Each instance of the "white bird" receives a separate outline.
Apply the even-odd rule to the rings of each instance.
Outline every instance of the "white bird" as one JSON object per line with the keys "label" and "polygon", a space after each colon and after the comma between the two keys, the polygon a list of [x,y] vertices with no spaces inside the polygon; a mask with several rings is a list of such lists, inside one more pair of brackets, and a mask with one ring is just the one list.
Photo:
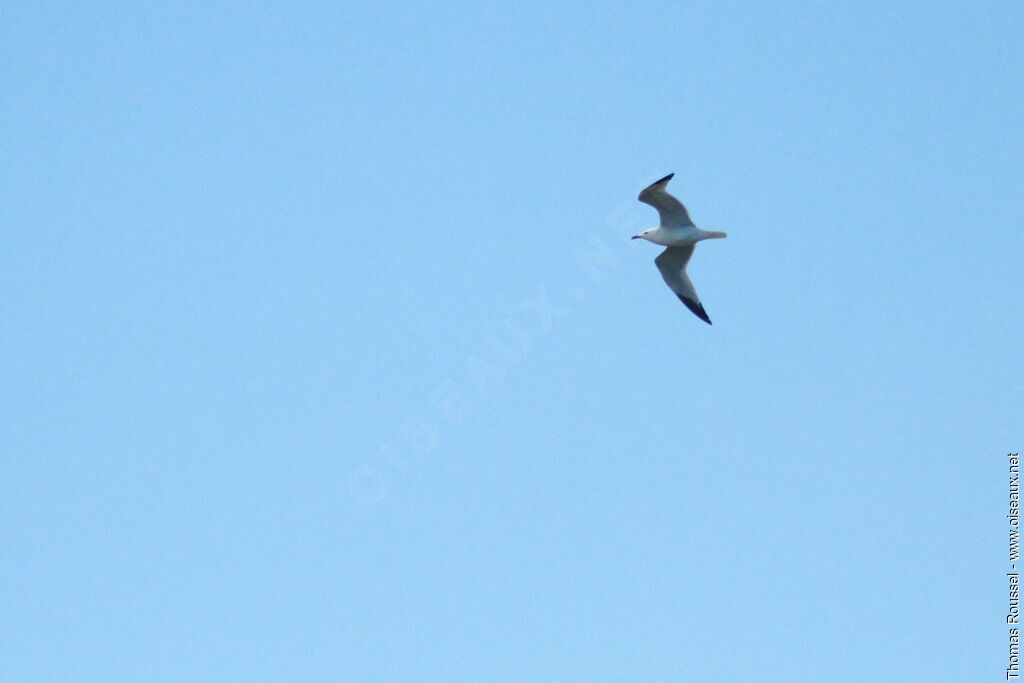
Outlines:
{"label": "white bird", "polygon": [[632,239],[643,239],[668,247],[654,260],[665,282],[689,310],[702,320],[710,325],[711,321],[699,299],[696,291],[686,272],[686,267],[698,241],[727,237],[726,233],[701,230],[694,225],[684,205],[666,191],[667,184],[674,177],[673,173],[653,183],[640,193],[638,200],[657,209],[660,219],[660,225],[632,237]]}

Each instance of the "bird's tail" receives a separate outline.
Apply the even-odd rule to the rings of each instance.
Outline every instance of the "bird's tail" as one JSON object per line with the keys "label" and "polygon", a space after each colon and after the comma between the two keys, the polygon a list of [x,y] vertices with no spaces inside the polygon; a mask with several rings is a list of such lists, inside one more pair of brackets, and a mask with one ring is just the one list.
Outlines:
{"label": "bird's tail", "polygon": [[723,232],[708,232],[708,238],[710,239],[723,238],[727,238],[727,233]]}

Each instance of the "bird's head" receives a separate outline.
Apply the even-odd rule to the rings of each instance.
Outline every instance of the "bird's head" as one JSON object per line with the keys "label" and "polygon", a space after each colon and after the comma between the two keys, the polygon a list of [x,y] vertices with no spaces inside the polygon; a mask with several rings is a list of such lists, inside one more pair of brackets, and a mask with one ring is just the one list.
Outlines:
{"label": "bird's head", "polygon": [[656,229],[652,229],[654,228],[645,230],[638,234],[630,238],[633,239],[643,239],[650,240],[650,234]]}

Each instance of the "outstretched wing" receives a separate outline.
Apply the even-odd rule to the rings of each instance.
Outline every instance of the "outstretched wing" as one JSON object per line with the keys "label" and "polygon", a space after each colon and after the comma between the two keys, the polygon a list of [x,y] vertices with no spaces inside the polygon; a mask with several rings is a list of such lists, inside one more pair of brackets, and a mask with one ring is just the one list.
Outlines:
{"label": "outstretched wing", "polygon": [[694,226],[684,205],[678,200],[667,192],[666,187],[668,183],[673,177],[674,173],[657,181],[646,188],[639,195],[638,200],[655,208],[659,213],[661,225],[666,227],[677,226],[683,227]]}
{"label": "outstretched wing", "polygon": [[665,282],[690,311],[702,320],[710,325],[711,321],[699,299],[696,291],[686,272],[686,266],[694,250],[694,245],[679,247],[668,247],[654,260]]}

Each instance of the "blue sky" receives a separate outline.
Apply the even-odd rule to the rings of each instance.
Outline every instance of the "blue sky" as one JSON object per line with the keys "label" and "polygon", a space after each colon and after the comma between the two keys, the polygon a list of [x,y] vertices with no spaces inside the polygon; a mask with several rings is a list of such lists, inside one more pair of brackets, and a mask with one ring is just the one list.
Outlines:
{"label": "blue sky", "polygon": [[[78,3],[6,3],[1,11],[0,316],[0,464],[0,677],[6,680],[652,681],[1001,680],[1007,661],[1006,453],[1021,448],[1022,186],[1021,8],[1013,3],[446,3]],[[657,221],[636,193],[667,172],[698,225],[730,236],[698,247],[689,270],[715,326],[701,324],[664,286],[653,264],[656,247],[627,238]]]}

